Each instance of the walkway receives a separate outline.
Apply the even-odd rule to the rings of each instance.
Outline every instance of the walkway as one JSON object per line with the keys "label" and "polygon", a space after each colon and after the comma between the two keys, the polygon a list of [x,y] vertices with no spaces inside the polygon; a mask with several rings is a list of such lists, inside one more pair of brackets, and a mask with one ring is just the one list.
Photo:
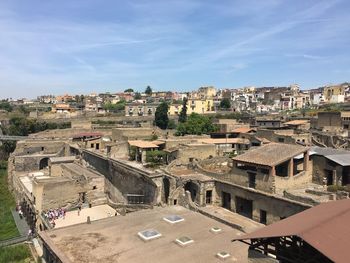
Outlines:
{"label": "walkway", "polygon": [[204,206],[206,207],[202,207],[198,208],[199,212],[200,212],[219,221],[227,224],[239,229],[245,233],[249,233],[256,230],[257,229],[266,226],[248,218],[231,211],[228,210],[224,208],[215,206]]}
{"label": "walkway", "polygon": [[25,219],[25,218],[20,219],[18,212],[14,210],[11,210],[15,223],[20,234],[20,236],[6,240],[0,242],[0,247],[5,246],[21,243],[27,240],[27,236],[29,229],[29,227]]}

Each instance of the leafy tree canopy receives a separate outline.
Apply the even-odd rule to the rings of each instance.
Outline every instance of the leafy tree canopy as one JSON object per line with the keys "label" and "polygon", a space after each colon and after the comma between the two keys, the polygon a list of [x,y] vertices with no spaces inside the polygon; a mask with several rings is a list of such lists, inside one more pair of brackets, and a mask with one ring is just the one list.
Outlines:
{"label": "leafy tree canopy", "polygon": [[140,93],[138,92],[136,92],[134,96],[134,99],[137,100],[138,100],[142,98]]}
{"label": "leafy tree canopy", "polygon": [[187,118],[187,103],[188,99],[185,97],[183,100],[181,112],[180,112],[178,121],[181,123],[182,123],[186,122]]}
{"label": "leafy tree canopy", "polygon": [[135,91],[131,88],[127,88],[129,89],[124,90],[124,92],[131,92],[131,93]]}
{"label": "leafy tree canopy", "polygon": [[183,123],[178,124],[176,134],[177,136],[189,134],[195,135],[208,134],[217,130],[217,128],[212,122],[212,118],[208,117],[209,116],[200,115],[196,113],[192,113],[187,119],[187,121]]}
{"label": "leafy tree canopy", "polygon": [[165,102],[162,102],[157,108],[155,114],[155,125],[160,128],[162,129],[166,129],[168,126],[169,121],[168,114],[169,105]]}
{"label": "leafy tree canopy", "polygon": [[231,104],[230,100],[231,99],[225,98],[221,100],[220,104],[220,108],[226,109],[230,109],[231,108]]}
{"label": "leafy tree canopy", "polygon": [[14,109],[13,108],[9,102],[4,100],[2,101],[0,101],[0,108],[1,110],[5,110],[9,112],[10,112]]}
{"label": "leafy tree canopy", "polygon": [[145,92],[147,95],[151,95],[152,93],[152,88],[149,86],[148,85],[145,91]]}

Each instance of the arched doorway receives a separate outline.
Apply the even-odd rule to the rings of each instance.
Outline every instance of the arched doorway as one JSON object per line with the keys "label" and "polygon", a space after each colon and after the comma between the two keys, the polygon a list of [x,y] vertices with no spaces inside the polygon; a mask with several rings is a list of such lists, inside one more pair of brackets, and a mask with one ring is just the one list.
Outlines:
{"label": "arched doorway", "polygon": [[185,191],[189,191],[191,194],[191,198],[193,202],[195,202],[197,195],[199,191],[199,189],[198,185],[191,181],[190,181],[186,183],[184,187]]}
{"label": "arched doorway", "polygon": [[163,188],[165,200],[165,203],[168,204],[168,200],[170,191],[170,182],[168,178],[166,177],[164,177],[163,180]]}
{"label": "arched doorway", "polygon": [[41,170],[47,167],[48,167],[48,158],[44,158],[40,160],[39,166],[39,170]]}

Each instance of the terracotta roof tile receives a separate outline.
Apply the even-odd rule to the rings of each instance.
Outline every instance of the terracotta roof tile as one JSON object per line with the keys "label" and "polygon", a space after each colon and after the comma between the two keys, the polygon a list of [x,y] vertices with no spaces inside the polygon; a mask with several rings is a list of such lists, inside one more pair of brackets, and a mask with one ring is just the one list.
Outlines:
{"label": "terracotta roof tile", "polygon": [[350,230],[348,223],[350,220],[350,199],[344,199],[346,200],[333,201],[321,204],[268,226],[265,227],[254,232],[235,239],[236,240],[258,239],[263,238],[286,236],[298,236],[334,262],[349,262]]}
{"label": "terracotta roof tile", "polygon": [[308,148],[303,146],[287,144],[275,143],[270,143],[259,147],[255,149],[252,149],[243,154],[233,158],[231,158],[235,161],[245,162],[255,164],[269,166],[274,166],[281,163],[285,161],[308,150]]}

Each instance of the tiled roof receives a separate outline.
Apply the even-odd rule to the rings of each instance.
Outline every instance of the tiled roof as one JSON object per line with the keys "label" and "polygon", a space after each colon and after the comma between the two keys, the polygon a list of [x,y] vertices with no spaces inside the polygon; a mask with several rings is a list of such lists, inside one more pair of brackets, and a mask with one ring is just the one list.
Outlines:
{"label": "tiled roof", "polygon": [[298,236],[334,262],[349,262],[350,228],[346,226],[350,219],[350,200],[347,199],[337,201],[327,202],[314,207],[280,221],[248,234],[234,239],[235,240],[262,239],[274,237]]}
{"label": "tiled roof", "polygon": [[199,142],[211,144],[248,144],[251,142],[247,139],[239,138],[205,138],[207,139],[202,139],[198,140]]}
{"label": "tiled roof", "polygon": [[128,141],[128,142],[130,146],[134,146],[140,148],[158,148],[158,145],[155,144],[149,141],[137,140],[131,140],[133,141]]}
{"label": "tiled roof", "polygon": [[232,131],[232,132],[237,133],[246,133],[250,132],[255,130],[254,129],[247,127],[239,127],[241,128],[237,128]]}
{"label": "tiled roof", "polygon": [[306,151],[308,148],[303,146],[287,144],[275,143],[270,143],[259,147],[255,149],[252,149],[243,154],[233,158],[234,161],[244,162],[261,165],[270,166],[274,166],[288,160],[289,159]]}

